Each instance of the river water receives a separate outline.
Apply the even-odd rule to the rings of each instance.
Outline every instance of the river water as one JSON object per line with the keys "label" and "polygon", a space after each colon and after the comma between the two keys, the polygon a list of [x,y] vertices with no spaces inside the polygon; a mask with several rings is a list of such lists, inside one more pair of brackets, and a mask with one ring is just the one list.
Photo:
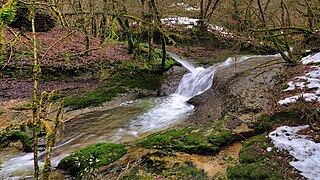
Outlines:
{"label": "river water", "polygon": [[[168,53],[190,71],[185,74],[175,92],[169,96],[164,97],[139,99],[134,101],[121,103],[118,107],[109,110],[101,111],[96,111],[84,114],[66,123],[62,135],[54,149],[52,155],[52,162],[55,167],[60,160],[76,150],[99,142],[109,142],[120,143],[132,141],[142,138],[152,133],[169,128],[182,122],[187,119],[190,114],[194,111],[194,106],[187,103],[189,99],[205,91],[211,87],[214,74],[216,70],[234,63],[234,58],[228,58],[225,62],[216,64],[208,68],[196,67],[189,62],[172,53]],[[22,176],[25,177],[32,175],[33,167],[33,153],[21,153],[12,158],[10,155],[2,157],[1,161],[3,161],[2,168],[0,172],[0,179],[17,179]],[[237,59],[238,62],[243,61],[251,57]],[[45,153],[40,154],[40,159]]]}

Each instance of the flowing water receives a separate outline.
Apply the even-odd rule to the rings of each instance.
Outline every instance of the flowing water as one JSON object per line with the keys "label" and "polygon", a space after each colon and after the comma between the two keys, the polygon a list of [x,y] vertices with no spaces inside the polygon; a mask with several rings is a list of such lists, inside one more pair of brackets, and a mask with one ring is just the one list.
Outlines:
{"label": "flowing water", "polygon": [[[100,142],[110,142],[119,143],[137,140],[151,133],[165,129],[182,122],[193,112],[194,106],[187,103],[189,99],[205,91],[211,87],[214,74],[218,68],[230,65],[234,62],[234,58],[229,58],[223,63],[219,63],[207,68],[195,67],[187,61],[182,59],[174,53],[168,53],[190,71],[185,74],[175,92],[171,95],[166,97],[150,98],[146,98],[120,104],[119,107],[110,110],[90,112],[82,115],[66,123],[60,139],[54,148],[52,156],[53,165],[56,166],[61,159],[80,148]],[[3,156],[0,160],[4,162],[2,165],[3,169],[0,172],[0,179],[18,179],[18,176],[27,176],[32,174],[33,156],[31,153],[23,153],[14,158],[9,158],[9,156]],[[249,57],[237,59],[238,62],[248,59]],[[43,152],[38,156],[43,157]]]}

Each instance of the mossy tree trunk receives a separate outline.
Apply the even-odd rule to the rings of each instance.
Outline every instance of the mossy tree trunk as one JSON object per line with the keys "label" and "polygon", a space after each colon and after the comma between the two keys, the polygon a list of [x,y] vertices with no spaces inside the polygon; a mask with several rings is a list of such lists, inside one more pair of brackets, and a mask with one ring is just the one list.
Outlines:
{"label": "mossy tree trunk", "polygon": [[39,110],[38,83],[41,70],[40,67],[40,62],[38,61],[37,52],[37,43],[36,39],[35,22],[35,1],[33,0],[31,2],[30,11],[30,15],[32,26],[32,36],[33,56],[33,60],[34,64],[33,71],[33,78],[34,86],[33,84],[32,103],[32,115],[33,135],[33,143],[34,163],[34,179],[37,180],[39,179],[39,175],[38,154],[38,133],[40,114]]}
{"label": "mossy tree trunk", "polygon": [[148,64],[149,64],[153,61],[154,49],[154,28],[152,24],[153,22],[154,24],[154,9],[152,4],[152,0],[148,0],[148,12],[146,18],[149,22],[150,24],[148,28],[148,43],[149,47],[148,54]]}
{"label": "mossy tree trunk", "polygon": [[44,126],[47,127],[46,130],[47,135],[46,136],[47,141],[46,146],[46,154],[44,162],[44,166],[42,170],[41,178],[42,180],[46,180],[50,179],[50,172],[52,171],[51,156],[53,146],[55,145],[56,137],[58,130],[61,126],[62,124],[62,120],[61,120],[63,105],[63,101],[62,99],[59,103],[58,108],[58,112],[57,110],[56,116],[54,120],[54,126],[53,130],[51,130],[50,125]]}

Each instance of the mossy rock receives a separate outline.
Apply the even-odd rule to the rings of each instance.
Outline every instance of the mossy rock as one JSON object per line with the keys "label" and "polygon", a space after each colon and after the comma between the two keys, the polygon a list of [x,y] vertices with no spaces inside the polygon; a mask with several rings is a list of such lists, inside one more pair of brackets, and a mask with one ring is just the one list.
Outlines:
{"label": "mossy rock", "polygon": [[30,152],[34,151],[33,150],[33,139],[32,137],[28,135],[24,132],[17,130],[16,131],[2,132],[0,132],[0,149],[5,147],[9,145],[11,142],[20,141],[21,141],[22,145],[23,151]]}
{"label": "mossy rock", "polygon": [[204,133],[200,131],[198,132],[194,132],[192,128],[187,128],[185,129],[177,130],[173,130],[160,134],[154,134],[150,136],[146,139],[138,143],[138,145],[148,148],[162,149],[173,150],[184,152],[192,154],[202,154],[206,155],[213,154],[217,153],[218,149],[218,147],[214,146],[208,142],[207,137],[202,134]]}
{"label": "mossy rock", "polygon": [[235,136],[231,131],[219,131],[213,130],[213,132],[208,136],[204,130],[195,130],[192,128],[186,128],[179,130],[173,130],[166,132],[158,134],[154,134],[150,136],[146,139],[138,143],[138,145],[148,148],[160,149],[173,150],[187,153],[191,154],[210,155],[214,155],[230,143],[231,143]]}
{"label": "mossy rock", "polygon": [[107,101],[111,101],[113,97],[117,97],[116,96],[121,93],[126,93],[127,91],[124,87],[118,86],[116,87],[110,87],[112,88],[105,87],[101,87],[83,94],[79,94],[74,96],[70,96],[66,98],[65,97],[64,103],[66,107],[70,107],[73,109],[79,109],[88,107],[93,106],[99,106],[103,104],[103,103]]}
{"label": "mossy rock", "polygon": [[[57,21],[56,19],[51,12],[51,11],[41,6],[37,6],[35,10],[35,28],[37,32],[44,32],[48,31],[56,26]],[[26,4],[19,2],[17,6],[17,9],[15,19],[10,25],[12,27],[18,28],[22,30],[29,31],[33,30],[32,29],[31,22],[29,18],[30,14],[30,11]]]}
{"label": "mossy rock", "polygon": [[95,169],[100,167],[105,166],[117,160],[123,156],[127,151],[124,145],[119,144],[107,143],[99,143],[85,148],[83,148],[64,158],[59,162],[58,167],[60,169],[69,170],[70,174],[79,178],[80,178]]}
{"label": "mossy rock", "polygon": [[219,131],[217,132],[213,131],[209,136],[208,138],[210,143],[216,146],[224,146],[231,143],[232,140],[235,135],[230,131],[228,130],[222,130],[224,131]]}

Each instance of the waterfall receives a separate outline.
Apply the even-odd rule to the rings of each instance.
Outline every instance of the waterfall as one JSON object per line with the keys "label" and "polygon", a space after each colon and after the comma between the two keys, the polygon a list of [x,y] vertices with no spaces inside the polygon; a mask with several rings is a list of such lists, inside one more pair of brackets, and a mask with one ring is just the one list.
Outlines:
{"label": "waterfall", "polygon": [[[156,98],[157,103],[153,108],[142,114],[138,116],[131,122],[129,127],[119,129],[115,136],[117,137],[116,139],[120,140],[123,136],[123,132],[128,132],[132,135],[137,136],[142,133],[156,131],[169,127],[174,124],[178,123],[187,118],[194,110],[194,106],[186,102],[189,100],[189,99],[206,91],[212,86],[213,80],[214,75],[217,70],[222,67],[228,66],[234,62],[236,58],[228,58],[225,62],[221,63],[217,63],[212,66],[208,68],[196,67],[186,60],[181,59],[177,54],[171,53],[167,53],[177,61],[182,64],[182,66],[188,69],[189,73],[185,74],[179,83],[177,88],[174,93],[166,97]],[[238,62],[246,60],[251,57],[245,57],[243,58],[239,58]]]}

